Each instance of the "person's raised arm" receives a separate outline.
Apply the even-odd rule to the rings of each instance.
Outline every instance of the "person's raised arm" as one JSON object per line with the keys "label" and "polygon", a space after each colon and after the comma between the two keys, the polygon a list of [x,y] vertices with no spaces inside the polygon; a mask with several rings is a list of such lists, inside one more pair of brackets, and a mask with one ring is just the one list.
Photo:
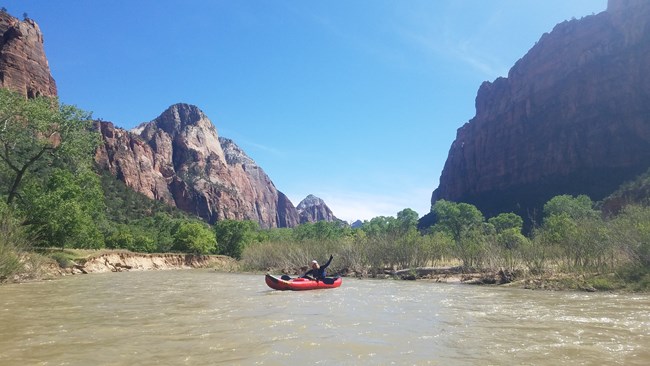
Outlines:
{"label": "person's raised arm", "polygon": [[324,269],[325,268],[327,268],[330,264],[333,258],[333,255],[330,255],[330,257],[326,264],[320,267]]}

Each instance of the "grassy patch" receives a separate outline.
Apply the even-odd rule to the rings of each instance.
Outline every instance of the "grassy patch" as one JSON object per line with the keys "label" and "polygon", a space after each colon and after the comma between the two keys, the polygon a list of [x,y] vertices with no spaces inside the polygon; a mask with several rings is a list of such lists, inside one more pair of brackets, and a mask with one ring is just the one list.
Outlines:
{"label": "grassy patch", "polygon": [[75,260],[76,256],[72,253],[65,251],[55,251],[47,254],[46,256],[56,261],[61,268],[69,268],[75,265]]}
{"label": "grassy patch", "polygon": [[81,249],[70,249],[50,248],[43,248],[38,250],[39,254],[56,261],[61,268],[69,268],[77,264],[84,264],[89,257],[97,256],[109,252],[117,252],[114,250],[103,250]]}

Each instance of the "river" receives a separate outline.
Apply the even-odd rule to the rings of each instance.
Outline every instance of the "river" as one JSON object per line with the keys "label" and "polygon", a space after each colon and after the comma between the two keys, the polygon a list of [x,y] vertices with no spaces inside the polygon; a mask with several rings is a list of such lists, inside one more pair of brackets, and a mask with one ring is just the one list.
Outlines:
{"label": "river", "polygon": [[362,280],[345,278],[341,288],[300,292],[274,291],[266,287],[263,275],[227,274],[206,270],[172,270],[81,275],[50,281],[0,286],[0,365],[290,365],[324,364],[341,365],[650,365],[650,296],[646,294],[621,294],[531,291],[519,289],[434,283],[422,281]]}

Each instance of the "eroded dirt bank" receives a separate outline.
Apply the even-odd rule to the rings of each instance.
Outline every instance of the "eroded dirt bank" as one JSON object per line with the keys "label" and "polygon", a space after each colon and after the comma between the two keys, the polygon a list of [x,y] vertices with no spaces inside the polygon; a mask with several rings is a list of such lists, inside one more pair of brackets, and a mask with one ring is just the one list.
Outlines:
{"label": "eroded dirt bank", "polygon": [[83,274],[92,273],[134,271],[203,268],[213,268],[230,271],[236,269],[237,265],[236,261],[230,257],[217,255],[173,254],[152,254],[125,252],[108,252],[89,256],[86,258],[77,260],[71,265],[64,268],[60,267],[51,275]]}

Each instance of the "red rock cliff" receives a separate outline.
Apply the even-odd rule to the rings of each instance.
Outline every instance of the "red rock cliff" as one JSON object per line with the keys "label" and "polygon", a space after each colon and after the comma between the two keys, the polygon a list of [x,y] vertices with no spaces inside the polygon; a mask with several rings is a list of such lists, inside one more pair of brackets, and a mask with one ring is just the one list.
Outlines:
{"label": "red rock cliff", "polygon": [[296,209],[286,196],[277,190],[271,180],[261,168],[230,140],[219,137],[215,127],[199,108],[185,104],[177,104],[172,106],[151,122],[142,125],[130,132],[115,127],[110,122],[99,122],[98,126],[103,138],[103,146],[97,151],[96,160],[100,166],[106,169],[135,190],[153,199],[157,199],[199,216],[211,223],[223,219],[252,220],[260,223],[261,227],[293,227],[299,223]]}
{"label": "red rock cliff", "polygon": [[11,89],[29,97],[42,96],[57,96],[56,83],[51,75],[43,44],[43,36],[38,25],[31,18],[21,21],[0,10],[0,87]]}
{"label": "red rock cliff", "polygon": [[482,84],[476,97],[476,116],[458,130],[442,173],[439,187],[433,192],[432,203],[439,199],[468,202],[476,205],[487,215],[515,211],[527,218],[534,216],[544,202],[558,194],[588,194],[594,199],[601,199],[624,181],[646,170],[650,165],[650,2],[643,0],[610,0],[607,11],[577,20],[565,21],[543,36],[535,46],[513,66],[507,77]]}

